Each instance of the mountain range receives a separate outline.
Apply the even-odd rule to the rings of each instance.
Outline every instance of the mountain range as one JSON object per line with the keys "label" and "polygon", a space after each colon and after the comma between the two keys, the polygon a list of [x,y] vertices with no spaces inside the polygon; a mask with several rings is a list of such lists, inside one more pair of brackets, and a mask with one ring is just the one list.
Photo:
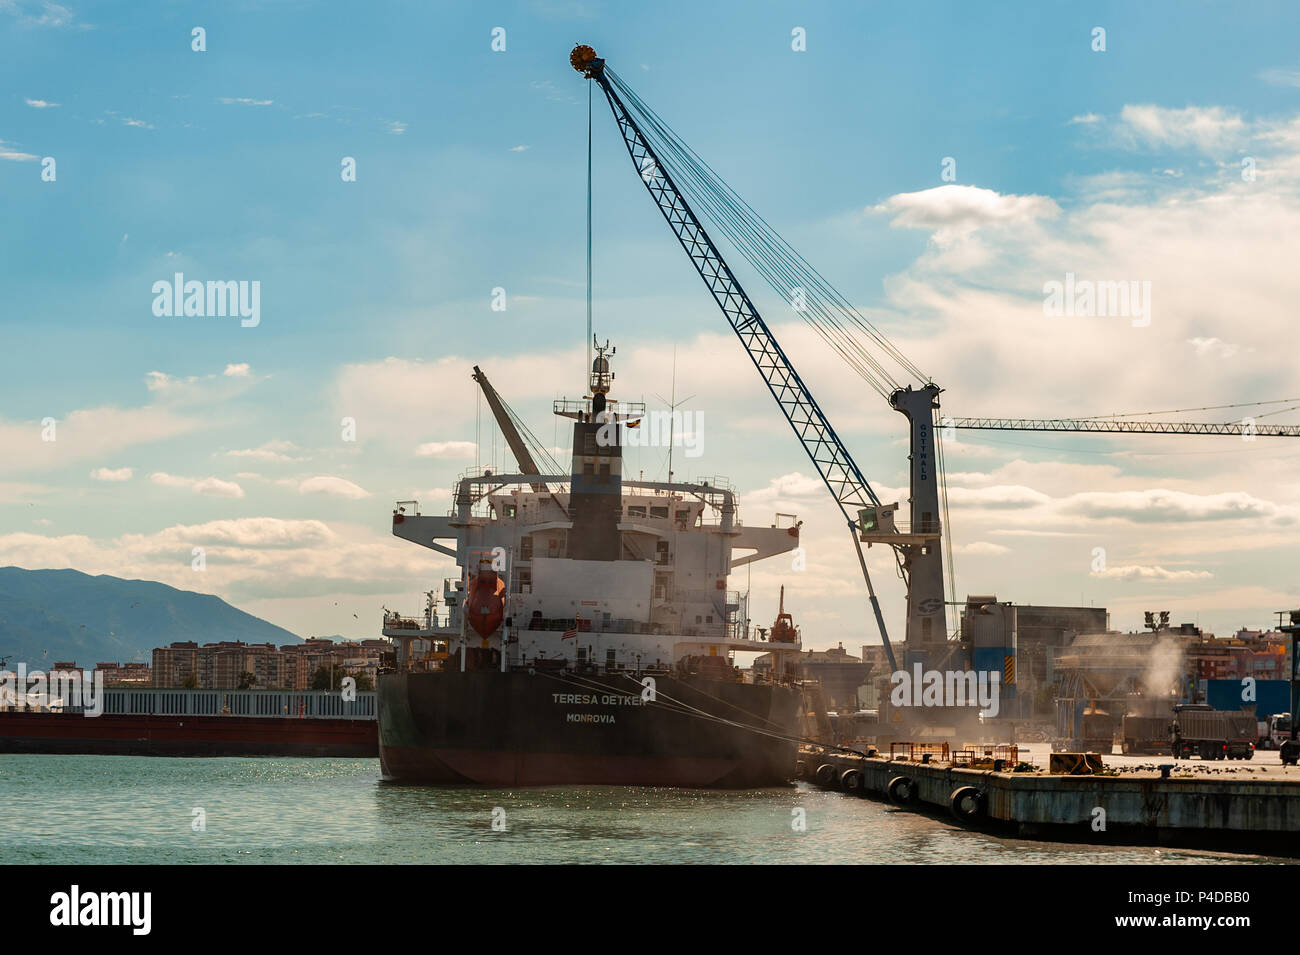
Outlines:
{"label": "mountain range", "polygon": [[46,669],[56,661],[71,661],[88,668],[99,662],[151,662],[151,650],[178,641],[196,640],[199,644],[228,640],[280,645],[302,642],[299,636],[239,609],[213,595],[182,590],[154,581],[124,579],[107,575],[89,575],[72,569],[34,570],[0,566],[0,659],[7,657],[11,668],[21,661],[36,669]]}

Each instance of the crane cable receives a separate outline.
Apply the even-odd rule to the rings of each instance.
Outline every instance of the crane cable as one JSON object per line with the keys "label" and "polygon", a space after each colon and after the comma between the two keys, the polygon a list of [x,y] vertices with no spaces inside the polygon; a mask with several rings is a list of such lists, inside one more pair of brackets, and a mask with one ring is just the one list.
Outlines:
{"label": "crane cable", "polygon": [[[624,109],[635,114],[642,135],[678,188],[691,184],[690,201],[730,242],[776,292],[793,305],[801,297],[801,317],[842,359],[885,398],[900,387],[899,381],[863,340],[864,336],[909,376],[923,382],[927,378],[871,323],[693,151],[617,74],[606,66],[605,72],[614,88],[625,100]],[[653,177],[654,169],[643,169],[643,177]]]}
{"label": "crane cable", "polygon": [[[659,132],[657,152],[673,157],[682,164],[676,176],[695,183],[700,191],[695,200],[706,214],[731,241],[744,258],[757,268],[768,283],[794,305],[796,291],[802,296],[804,319],[878,392],[885,395],[896,389],[897,383],[878,361],[845,332],[841,323],[825,308],[820,292],[815,287],[810,297],[806,285],[816,285],[816,278],[807,275],[802,279],[779,247],[780,238],[701,161],[651,112],[642,119],[647,127]],[[629,89],[628,97],[649,111]],[[810,318],[807,312],[809,305],[819,318]],[[654,170],[642,170],[643,176],[654,176]]]}

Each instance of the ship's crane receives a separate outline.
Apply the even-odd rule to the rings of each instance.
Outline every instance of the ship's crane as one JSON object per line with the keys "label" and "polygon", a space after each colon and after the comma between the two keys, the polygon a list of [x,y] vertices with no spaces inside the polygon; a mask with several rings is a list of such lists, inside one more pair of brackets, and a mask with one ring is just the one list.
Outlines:
{"label": "ship's crane", "polygon": [[[476,365],[473,369],[473,378],[478,384],[516,461],[521,474],[532,475],[541,474],[511,415],[496,391],[480,368]],[[539,482],[531,485],[532,490],[539,493],[545,492],[547,488],[545,484]]]}
{"label": "ship's crane", "polygon": [[[645,186],[741,342],[841,510],[852,536],[874,614],[892,670],[898,667],[860,543],[886,542],[894,546],[908,595],[906,647],[921,654],[945,648],[947,637],[938,481],[933,419],[941,388],[926,379],[918,388],[901,385],[879,358],[859,345],[853,325],[867,332],[888,358],[918,379],[924,377],[747,206],[718,179],[588,46],[578,45],[569,56],[573,68],[600,86],[608,101],[629,154]],[[911,525],[881,524],[877,515],[891,515],[898,505],[883,505],[709,235],[668,169],[670,165],[696,186],[694,192],[726,235],[774,287],[792,295],[806,319],[911,425]]]}

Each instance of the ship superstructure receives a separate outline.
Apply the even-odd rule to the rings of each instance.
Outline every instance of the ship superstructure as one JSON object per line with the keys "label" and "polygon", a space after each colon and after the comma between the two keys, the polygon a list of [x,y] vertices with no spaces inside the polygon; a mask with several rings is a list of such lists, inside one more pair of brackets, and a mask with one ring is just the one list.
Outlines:
{"label": "ship superstructure", "polygon": [[[734,491],[720,479],[676,483],[623,479],[620,434],[644,417],[644,405],[609,400],[608,359],[601,354],[593,364],[591,398],[555,401],[554,414],[574,420],[572,471],[570,475],[482,474],[462,477],[455,487],[453,513],[439,516],[407,512],[405,505],[394,513],[393,534],[456,558],[463,575],[444,581],[441,601],[431,596],[423,618],[387,616],[383,633],[398,640],[399,667],[484,667],[481,650],[493,650],[492,663],[499,668],[560,661],[626,670],[668,669],[694,658],[719,658],[729,664],[735,651],[799,651],[800,643],[763,640],[748,620],[748,595],[728,588],[728,575],[739,566],[793,552],[799,545],[799,524],[786,516],[787,526],[747,526],[739,521]],[[464,609],[480,572],[498,577],[506,584],[501,626],[483,634],[470,625]]]}
{"label": "ship superstructure", "polygon": [[[397,673],[380,676],[381,755],[389,778],[484,782],[635,782],[692,785],[769,784],[786,779],[798,694],[787,677],[801,645],[794,630],[775,641],[749,623],[747,594],[728,589],[728,577],[739,566],[793,552],[799,545],[799,523],[787,515],[785,526],[745,526],[738,517],[734,491],[724,481],[664,482],[624,479],[621,454],[627,429],[642,425],[644,405],[613,400],[609,355],[598,345],[585,397],[555,401],[553,412],[573,422],[570,474],[540,474],[529,456],[520,452],[520,474],[467,474],[456,482],[451,514],[425,515],[415,502],[402,502],[393,514],[393,534],[456,559],[461,575],[443,582],[441,597],[431,590],[423,617],[386,613],[383,633],[397,642]],[[457,732],[458,676],[471,676],[500,702],[492,719],[552,722],[554,731],[529,732],[527,742],[477,722],[473,731]],[[416,684],[430,704],[436,739],[393,716],[385,721],[385,705],[410,712]],[[641,720],[641,731],[608,733],[607,745],[595,743],[589,731],[566,739],[574,724],[611,724]],[[773,653],[777,664],[768,672],[741,671],[734,665],[737,652]],[[565,761],[575,747],[606,762]],[[636,769],[613,771],[622,758]],[[488,400],[495,410],[501,403],[493,390]]]}

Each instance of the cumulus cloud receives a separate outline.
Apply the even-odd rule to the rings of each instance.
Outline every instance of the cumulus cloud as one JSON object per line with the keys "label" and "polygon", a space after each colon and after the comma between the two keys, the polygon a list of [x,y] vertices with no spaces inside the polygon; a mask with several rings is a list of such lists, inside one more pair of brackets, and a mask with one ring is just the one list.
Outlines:
{"label": "cumulus cloud", "polygon": [[239,484],[214,477],[200,478],[181,477],[163,472],[153,472],[150,477],[152,482],[163,487],[187,488],[196,493],[208,496],[243,498],[245,493]]}
{"label": "cumulus cloud", "polygon": [[227,364],[222,374],[227,377],[247,377],[250,373],[250,365],[246,363],[233,364]]}
{"label": "cumulus cloud", "polygon": [[1073,495],[1061,505],[1064,512],[1092,518],[1117,518],[1139,523],[1219,521],[1248,519],[1265,520],[1285,527],[1296,523],[1300,507],[1280,505],[1242,491],[1202,494],[1156,488],[1141,491],[1085,492]]}
{"label": "cumulus cloud", "polygon": [[47,101],[42,99],[38,99],[26,98],[25,101],[27,106],[38,109],[56,108],[62,104]]}
{"label": "cumulus cloud", "polygon": [[321,494],[355,500],[370,497],[370,493],[351,481],[335,476],[316,476],[304,480],[299,483],[297,489],[300,494]]}
{"label": "cumulus cloud", "polygon": [[1007,510],[1034,508],[1051,503],[1051,496],[1027,486],[996,485],[982,488],[948,487],[948,497],[951,505],[974,509]]}
{"label": "cumulus cloud", "polygon": [[949,184],[918,192],[896,194],[871,210],[893,216],[891,226],[930,230],[949,237],[967,234],[981,227],[1015,225],[1057,217],[1061,209],[1051,198],[1035,195],[1005,195],[989,189],[966,185]]}

